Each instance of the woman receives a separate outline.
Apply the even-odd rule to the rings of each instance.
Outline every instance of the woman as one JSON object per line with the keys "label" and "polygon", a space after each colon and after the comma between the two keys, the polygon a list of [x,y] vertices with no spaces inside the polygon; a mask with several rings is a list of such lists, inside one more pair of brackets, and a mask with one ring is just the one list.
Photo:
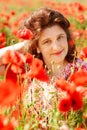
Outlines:
{"label": "woman", "polygon": [[[72,38],[71,33],[69,29],[70,25],[69,21],[60,13],[58,11],[50,9],[51,8],[42,8],[38,10],[25,19],[24,24],[24,28],[30,29],[33,32],[34,36],[27,44],[29,45],[28,50],[28,51],[36,57],[42,59],[45,65],[46,65],[47,69],[51,71],[51,76],[60,77],[58,78],[62,77],[67,78],[69,75],[70,71],[73,61],[75,65],[78,61],[78,60],[76,57],[76,51],[75,44],[70,44],[72,40]],[[26,43],[24,42],[20,43],[19,43],[13,46],[8,47],[0,50],[0,53],[2,50],[3,54],[7,51],[5,50],[22,50],[22,49]],[[80,59],[79,61],[81,66],[81,62],[83,65],[83,61],[82,63]],[[69,66],[67,69],[67,65]],[[1,54],[0,58],[2,55],[1,53],[0,56]],[[70,69],[67,71],[65,70]],[[72,64],[69,64],[70,63]]]}
{"label": "woman", "polygon": [[[73,62],[75,63],[73,64],[78,64],[78,62],[80,63],[78,67],[82,65],[84,63],[82,62],[76,58],[76,51],[75,44],[70,44],[72,40],[72,38],[71,33],[69,29],[70,25],[69,21],[60,13],[58,11],[50,9],[51,8],[41,8],[35,12],[30,16],[25,19],[24,23],[24,27],[31,30],[32,31],[34,35],[33,39],[31,39],[31,44],[29,45],[29,49],[28,49],[30,53],[31,53],[42,60],[43,60],[44,64],[46,65],[47,69],[51,71],[51,76],[57,77],[59,78],[61,77],[68,78],[69,75],[71,70],[70,69],[72,66]],[[67,71],[68,68],[69,70]],[[72,64],[69,64],[70,63]]]}

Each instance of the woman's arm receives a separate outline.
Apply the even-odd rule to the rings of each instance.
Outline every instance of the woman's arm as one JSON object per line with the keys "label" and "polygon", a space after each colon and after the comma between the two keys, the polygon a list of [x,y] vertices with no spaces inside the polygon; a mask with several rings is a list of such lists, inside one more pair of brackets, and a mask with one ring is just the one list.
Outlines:
{"label": "woman's arm", "polygon": [[28,45],[29,41],[26,41],[18,43],[17,44],[6,47],[5,47],[1,49],[0,50],[0,65],[2,64],[1,60],[2,62],[2,58],[6,52],[6,51],[11,50],[16,50],[22,52],[23,52],[24,49],[28,49]]}
{"label": "woman's arm", "polygon": [[3,57],[3,56],[6,52],[8,50],[16,50],[20,51],[21,50],[27,45],[27,41],[23,41],[25,42],[21,42],[10,46],[5,47],[1,49],[0,50],[0,58]]}

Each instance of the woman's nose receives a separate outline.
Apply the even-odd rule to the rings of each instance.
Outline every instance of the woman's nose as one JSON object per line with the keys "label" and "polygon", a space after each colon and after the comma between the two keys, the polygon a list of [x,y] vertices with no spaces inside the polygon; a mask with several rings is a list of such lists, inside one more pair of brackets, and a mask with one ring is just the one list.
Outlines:
{"label": "woman's nose", "polygon": [[55,50],[61,47],[60,42],[59,44],[56,40],[55,43],[54,41],[52,46],[54,50]]}

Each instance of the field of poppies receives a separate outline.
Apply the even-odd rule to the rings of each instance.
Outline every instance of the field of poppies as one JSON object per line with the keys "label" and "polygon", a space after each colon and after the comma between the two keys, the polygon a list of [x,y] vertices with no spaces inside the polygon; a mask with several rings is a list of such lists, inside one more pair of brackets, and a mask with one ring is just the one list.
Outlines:
{"label": "field of poppies", "polygon": [[[50,80],[49,76],[46,70],[43,65],[43,62],[27,52],[23,54],[17,51],[8,51],[3,57],[2,62],[5,66],[5,72],[2,76],[0,71],[0,130],[87,130],[87,66],[82,65],[78,67],[77,71],[75,71],[77,68],[72,66],[72,72],[68,80],[63,79],[59,79],[54,81]],[[32,38],[33,34],[27,29],[23,30],[22,28],[23,24],[23,20],[28,16],[34,11],[40,7],[45,7],[43,6],[49,7],[55,9],[59,11],[67,17],[71,23],[70,29],[72,33],[73,39],[69,44],[75,44],[77,49],[78,55],[76,55],[86,63],[87,61],[87,0],[82,0],[76,1],[70,0],[67,3],[62,0],[31,0],[4,0],[0,0],[0,50],[6,47]],[[46,99],[42,100],[42,95],[44,95]],[[32,96],[33,88],[35,88],[34,94]],[[56,88],[56,92],[52,91],[53,88]],[[51,104],[47,102],[51,98]],[[49,97],[46,93],[50,91]]]}

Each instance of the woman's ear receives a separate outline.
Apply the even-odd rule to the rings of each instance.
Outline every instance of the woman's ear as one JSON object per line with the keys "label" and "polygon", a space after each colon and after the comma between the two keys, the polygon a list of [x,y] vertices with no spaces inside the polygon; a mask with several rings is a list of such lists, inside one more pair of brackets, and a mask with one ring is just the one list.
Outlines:
{"label": "woman's ear", "polygon": [[37,47],[37,48],[37,52],[39,55],[40,51],[39,47]]}

